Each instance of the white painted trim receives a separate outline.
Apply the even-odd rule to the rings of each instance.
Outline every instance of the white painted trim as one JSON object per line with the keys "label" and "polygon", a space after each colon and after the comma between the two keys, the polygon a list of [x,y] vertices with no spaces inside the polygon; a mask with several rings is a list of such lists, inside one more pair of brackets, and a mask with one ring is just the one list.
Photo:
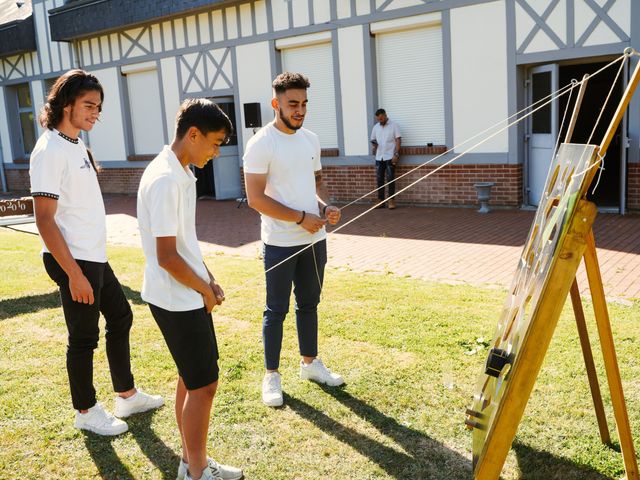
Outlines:
{"label": "white painted trim", "polygon": [[276,39],[275,44],[276,49],[281,50],[289,48],[294,48],[331,42],[331,31],[325,31],[316,33],[291,37],[280,39]]}
{"label": "white painted trim", "polygon": [[373,34],[385,33],[416,28],[441,25],[442,21],[441,13],[439,12],[424,14],[371,23],[369,31]]}
{"label": "white painted trim", "polygon": [[143,72],[157,69],[157,65],[156,61],[149,61],[147,62],[139,63],[127,65],[122,65],[121,70],[122,74],[125,75],[135,73],[139,73]]}

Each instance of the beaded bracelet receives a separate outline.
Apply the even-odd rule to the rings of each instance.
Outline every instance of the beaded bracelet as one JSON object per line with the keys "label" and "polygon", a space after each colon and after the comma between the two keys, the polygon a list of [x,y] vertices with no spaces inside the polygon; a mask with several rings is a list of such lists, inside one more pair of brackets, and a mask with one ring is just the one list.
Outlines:
{"label": "beaded bracelet", "polygon": [[296,222],[297,225],[301,225],[305,218],[306,214],[306,213],[303,209],[302,213],[302,217],[301,217],[300,221]]}

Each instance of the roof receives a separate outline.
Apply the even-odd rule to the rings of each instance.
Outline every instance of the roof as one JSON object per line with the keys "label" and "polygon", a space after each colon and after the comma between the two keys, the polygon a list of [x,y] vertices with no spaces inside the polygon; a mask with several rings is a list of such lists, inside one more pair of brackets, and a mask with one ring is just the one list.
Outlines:
{"label": "roof", "polygon": [[238,0],[69,0],[62,6],[49,10],[49,19],[52,41],[69,41],[80,38],[92,36],[111,31],[119,30],[188,13],[195,13]]}
{"label": "roof", "polygon": [[12,22],[24,20],[31,16],[33,11],[32,6],[32,2],[29,0],[0,0],[0,28],[4,25]]}
{"label": "roof", "polygon": [[32,2],[29,0],[0,0],[0,56],[7,56],[36,50],[37,46],[33,16]]}

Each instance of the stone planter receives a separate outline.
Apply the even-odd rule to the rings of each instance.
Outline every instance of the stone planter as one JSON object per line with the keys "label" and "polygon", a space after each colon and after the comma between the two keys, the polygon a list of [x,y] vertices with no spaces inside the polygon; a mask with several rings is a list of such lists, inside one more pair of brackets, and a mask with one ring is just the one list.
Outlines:
{"label": "stone planter", "polygon": [[477,211],[480,213],[489,213],[490,211],[488,203],[490,199],[491,187],[496,184],[493,182],[480,182],[473,185],[477,191],[478,200],[480,204],[480,209]]}

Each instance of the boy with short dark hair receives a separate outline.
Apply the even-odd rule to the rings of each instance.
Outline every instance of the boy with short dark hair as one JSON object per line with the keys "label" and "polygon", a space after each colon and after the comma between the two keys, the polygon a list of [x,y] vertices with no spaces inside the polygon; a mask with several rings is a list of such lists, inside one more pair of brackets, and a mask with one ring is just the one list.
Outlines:
{"label": "boy with short dark hair", "polygon": [[181,435],[183,455],[178,469],[178,479],[235,480],[243,478],[242,470],[217,463],[206,455],[206,443],[212,403],[217,387],[219,370],[217,365],[218,351],[211,311],[224,300],[224,292],[204,263],[196,235],[195,224],[196,180],[188,165],[203,168],[208,161],[218,156],[220,146],[226,142],[233,129],[231,122],[215,103],[203,99],[190,99],[183,102],[177,115],[175,138],[145,169],[138,191],[137,214],[146,262],[142,292],[161,331],[178,369],[175,410],[178,427]]}

